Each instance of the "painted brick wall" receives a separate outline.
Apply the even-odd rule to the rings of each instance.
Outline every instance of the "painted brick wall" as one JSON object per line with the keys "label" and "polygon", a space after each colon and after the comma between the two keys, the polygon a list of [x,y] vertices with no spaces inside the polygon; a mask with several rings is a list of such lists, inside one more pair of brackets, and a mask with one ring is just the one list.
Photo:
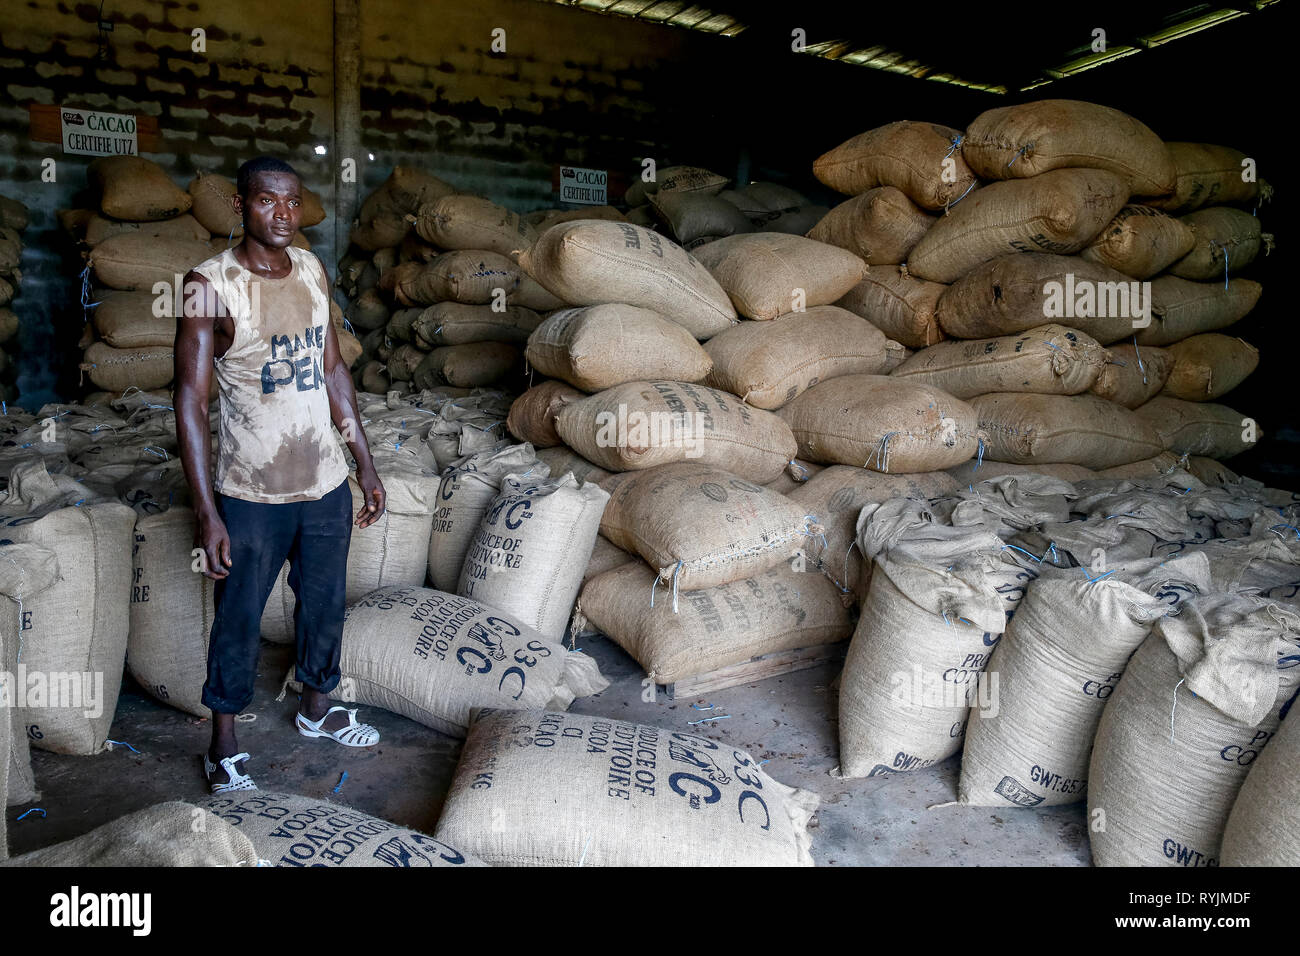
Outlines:
{"label": "painted brick wall", "polygon": [[[788,36],[753,34],[720,38],[526,0],[361,0],[363,156],[357,157],[364,195],[400,163],[424,166],[463,188],[523,211],[552,204],[551,169],[560,162],[637,173],[644,155],[662,164],[689,163],[786,182],[826,203],[832,199],[810,176],[811,159],[850,135],[893,118],[922,118],[961,126],[993,101],[985,95],[791,54]],[[23,319],[19,385],[25,406],[80,394],[74,345],[82,326],[75,265],[57,229],[55,209],[87,204],[84,157],[62,157],[59,145],[30,142],[27,106],[32,102],[117,110],[158,117],[165,151],[152,155],[183,186],[200,169],[232,176],[240,160],[263,151],[292,161],[330,209],[333,203],[332,4],[327,0],[193,0],[105,0],[104,16],[114,24],[101,49],[97,3],[27,0],[7,7],[0,34],[0,192],[26,201],[34,214],[25,238],[24,284],[13,306]],[[329,220],[308,235],[331,270],[338,257]],[[40,159],[58,158],[58,183],[40,183]],[[206,52],[191,51],[191,29],[206,30]],[[506,53],[491,52],[494,28],[505,29]]]}
{"label": "painted brick wall", "polygon": [[[83,320],[78,302],[77,261],[57,226],[55,210],[92,204],[85,186],[89,157],[65,156],[58,144],[34,143],[29,138],[28,104],[39,103],[106,109],[156,117],[162,134],[162,152],[145,155],[163,165],[183,188],[198,171],[214,171],[232,177],[240,161],[262,151],[281,156],[296,164],[308,184],[319,191],[331,187],[329,157],[317,157],[312,148],[332,136],[331,4],[326,0],[299,0],[292,4],[157,0],[106,1],[103,14],[114,26],[99,43],[98,4],[29,0],[7,6],[0,34],[0,192],[26,202],[33,215],[24,236],[23,281],[13,307],[22,320],[19,391],[24,406],[85,393],[90,386],[78,387],[76,343]],[[330,231],[323,227],[308,232],[328,262],[332,256]],[[41,159],[55,157],[57,183],[41,182]],[[193,52],[191,30],[205,29],[206,52]]]}

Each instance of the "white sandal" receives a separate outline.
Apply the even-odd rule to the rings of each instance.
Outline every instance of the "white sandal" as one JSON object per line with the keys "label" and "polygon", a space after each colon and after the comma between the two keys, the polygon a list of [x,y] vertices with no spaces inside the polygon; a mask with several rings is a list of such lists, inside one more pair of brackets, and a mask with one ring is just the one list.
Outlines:
{"label": "white sandal", "polygon": [[[347,747],[369,747],[378,742],[380,737],[378,730],[371,725],[358,723],[356,718],[357,710],[336,706],[329,709],[319,721],[312,721],[299,712],[295,716],[295,724],[299,733],[306,737],[328,737]],[[332,732],[324,730],[321,725],[332,713],[346,711],[349,716],[349,725]]]}
{"label": "white sandal", "polygon": [[[222,758],[219,762],[219,767],[211,762],[206,752],[203,756],[205,774],[210,784],[212,794],[219,794],[233,791],[256,790],[257,788],[250,775],[239,773],[235,768],[236,763],[251,759],[249,754],[245,752],[230,757]],[[224,770],[228,779],[226,783],[218,783],[212,782],[212,778],[219,768]]]}

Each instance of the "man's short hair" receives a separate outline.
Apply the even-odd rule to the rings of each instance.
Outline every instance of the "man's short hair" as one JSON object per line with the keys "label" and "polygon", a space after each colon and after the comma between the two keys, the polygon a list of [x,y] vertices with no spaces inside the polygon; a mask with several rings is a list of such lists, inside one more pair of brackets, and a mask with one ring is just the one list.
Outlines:
{"label": "man's short hair", "polygon": [[238,169],[236,183],[238,195],[244,198],[248,197],[250,188],[257,177],[264,173],[287,173],[298,176],[295,169],[288,163],[275,157],[263,155],[251,159],[243,163]]}

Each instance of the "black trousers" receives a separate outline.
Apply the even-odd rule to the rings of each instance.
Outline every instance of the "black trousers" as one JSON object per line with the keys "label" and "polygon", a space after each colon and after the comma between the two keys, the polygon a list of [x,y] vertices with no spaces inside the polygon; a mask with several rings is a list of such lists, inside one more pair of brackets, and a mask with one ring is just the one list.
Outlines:
{"label": "black trousers", "polygon": [[327,694],[338,685],[345,601],[346,566],[352,528],[351,497],[347,481],[318,500],[277,504],[256,503],[217,494],[217,507],[230,536],[232,565],[227,577],[214,583],[215,614],[209,640],[207,677],[201,701],[215,713],[239,713],[252,702],[257,671],[261,617],[274,583],[287,558],[290,564],[288,582],[296,597],[294,620],[298,678],[306,686]]}

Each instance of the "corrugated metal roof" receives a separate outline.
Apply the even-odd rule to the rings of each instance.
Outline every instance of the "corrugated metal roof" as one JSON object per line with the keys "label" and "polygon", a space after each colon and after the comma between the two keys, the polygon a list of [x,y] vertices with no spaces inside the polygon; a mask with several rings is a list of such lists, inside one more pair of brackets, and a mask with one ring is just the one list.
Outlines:
{"label": "corrugated metal roof", "polygon": [[1129,0],[1098,0],[1076,8],[1045,4],[994,13],[973,4],[954,5],[953,12],[934,5],[832,4],[819,0],[712,0],[708,7],[674,0],[541,0],[589,11],[726,36],[748,32],[774,44],[789,42],[794,52],[897,74],[999,94],[1036,89],[1084,71],[1101,67],[1278,5],[1282,0],[1255,0],[1238,4],[1134,3]]}

